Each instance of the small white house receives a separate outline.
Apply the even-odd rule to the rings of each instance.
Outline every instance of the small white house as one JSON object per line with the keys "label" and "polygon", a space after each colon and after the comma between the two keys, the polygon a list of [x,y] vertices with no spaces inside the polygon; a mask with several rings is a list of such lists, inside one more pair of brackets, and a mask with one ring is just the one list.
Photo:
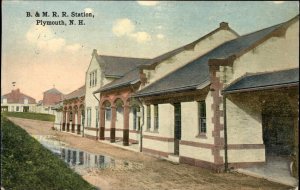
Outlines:
{"label": "small white house", "polygon": [[31,97],[20,92],[20,89],[15,89],[17,90],[12,90],[11,92],[6,94],[1,97],[1,111],[16,112],[35,112],[36,107],[36,103],[35,99]]}

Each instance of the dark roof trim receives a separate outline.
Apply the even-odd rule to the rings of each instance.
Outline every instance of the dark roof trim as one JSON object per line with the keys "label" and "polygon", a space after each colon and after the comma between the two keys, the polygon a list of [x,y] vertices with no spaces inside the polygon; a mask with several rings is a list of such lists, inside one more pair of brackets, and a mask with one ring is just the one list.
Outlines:
{"label": "dark roof trim", "polygon": [[225,90],[222,91],[222,95],[223,93],[224,95],[237,93],[248,92],[256,91],[267,90],[282,88],[293,87],[299,86],[299,82],[292,82],[290,83],[278,84],[274,85],[260,86],[256,87],[246,88],[234,90],[227,91]]}
{"label": "dark roof trim", "polygon": [[105,77],[108,78],[114,78],[118,79],[124,77],[120,75],[111,75],[105,74]]}
{"label": "dark roof trim", "polygon": [[104,92],[108,91],[121,87],[129,86],[131,83],[130,82],[126,82],[126,83],[119,84],[111,87],[101,89],[101,88],[93,92],[93,94],[100,93],[100,92]]}
{"label": "dark roof trim", "polygon": [[133,80],[135,81],[131,81],[123,83],[113,86],[106,88],[101,89],[103,88],[101,88],[93,92],[93,94],[99,93],[102,92],[106,92],[112,90],[113,90],[120,87],[124,87],[136,84],[141,81],[137,80]]}
{"label": "dark roof trim", "polygon": [[176,88],[169,90],[170,89],[160,91],[145,93],[138,94],[140,93],[138,93],[133,96],[134,97],[140,97],[156,95],[170,93],[179,92],[187,90],[191,90],[191,89],[195,90],[199,90],[203,89],[211,84],[212,83],[208,80],[206,81],[205,81],[199,85],[194,85],[188,86],[177,88]]}
{"label": "dark roof trim", "polygon": [[191,90],[197,90],[197,86],[199,85],[190,85],[192,86],[188,86],[177,88],[175,88],[171,90],[165,90],[148,93],[144,93],[138,94],[133,95],[132,97],[143,97],[150,96],[159,95],[167,93],[182,92],[180,91]]}

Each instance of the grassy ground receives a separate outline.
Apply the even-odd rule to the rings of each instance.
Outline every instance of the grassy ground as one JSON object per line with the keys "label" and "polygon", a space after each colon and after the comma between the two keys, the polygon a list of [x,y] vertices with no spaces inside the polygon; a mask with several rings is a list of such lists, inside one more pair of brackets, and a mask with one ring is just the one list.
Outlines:
{"label": "grassy ground", "polygon": [[2,139],[1,146],[1,186],[7,189],[23,190],[27,189],[44,190],[66,190],[77,189],[84,190],[95,189],[79,175],[69,168],[63,161],[58,158],[29,135],[26,131],[15,125],[6,118],[1,115],[1,135]]}
{"label": "grassy ground", "polygon": [[29,112],[3,112],[3,115],[10,117],[14,117],[30,119],[46,121],[53,121],[55,120],[55,116],[50,114],[37,113]]}

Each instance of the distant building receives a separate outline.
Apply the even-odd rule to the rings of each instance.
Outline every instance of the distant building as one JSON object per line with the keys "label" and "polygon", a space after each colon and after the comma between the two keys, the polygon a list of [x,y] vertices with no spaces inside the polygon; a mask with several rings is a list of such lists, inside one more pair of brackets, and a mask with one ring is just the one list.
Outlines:
{"label": "distant building", "polygon": [[36,108],[36,100],[33,98],[20,92],[20,89],[15,89],[17,90],[12,90],[10,93],[6,94],[1,97],[1,111],[18,112],[34,112]]}
{"label": "distant building", "polygon": [[54,114],[54,111],[52,109],[55,105],[61,101],[62,101],[64,95],[60,91],[55,88],[53,88],[48,90],[43,93],[43,100],[40,100],[37,106],[37,112],[42,113]]}
{"label": "distant building", "polygon": [[55,88],[51,88],[53,89],[48,90],[43,93],[43,102],[42,102],[44,106],[53,106],[57,103],[61,101],[63,98],[63,94]]}

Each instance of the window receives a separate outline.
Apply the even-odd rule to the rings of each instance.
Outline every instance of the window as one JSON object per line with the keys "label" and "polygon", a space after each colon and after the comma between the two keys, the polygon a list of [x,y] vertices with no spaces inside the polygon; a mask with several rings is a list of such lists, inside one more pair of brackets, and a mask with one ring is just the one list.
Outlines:
{"label": "window", "polygon": [[23,108],[23,112],[29,112],[29,106],[24,106]]}
{"label": "window", "polygon": [[95,72],[95,87],[97,84],[97,69]]}
{"label": "window", "polygon": [[19,109],[19,106],[16,106],[16,110],[18,113]]}
{"label": "window", "polygon": [[136,130],[140,130],[140,116],[139,118],[138,114],[140,111],[140,107],[132,107],[133,119],[133,129]]}
{"label": "window", "polygon": [[94,86],[94,72],[92,72],[92,86]]}
{"label": "window", "polygon": [[97,70],[90,72],[90,87],[93,87],[97,85]]}
{"label": "window", "polygon": [[24,104],[28,104],[28,99],[26,97],[24,100]]}
{"label": "window", "polygon": [[6,112],[8,111],[8,106],[1,106],[1,111]]}
{"label": "window", "polygon": [[[140,122],[141,120],[141,116],[138,116],[138,119],[137,124],[138,130],[140,130],[140,126],[141,126]],[[140,113],[140,107],[135,108],[137,109],[137,113]]]}
{"label": "window", "polygon": [[124,113],[123,112],[123,107],[122,106],[118,106],[116,109],[116,111],[120,114]]}
{"label": "window", "polygon": [[147,105],[147,129],[149,130],[151,127],[151,109],[150,105]]}
{"label": "window", "polygon": [[91,125],[91,108],[87,108],[87,127],[90,127]]}
{"label": "window", "polygon": [[154,105],[154,130],[157,130],[159,128],[159,124],[158,111],[158,105],[156,105],[158,104]]}
{"label": "window", "polygon": [[198,111],[199,127],[199,132],[202,133],[206,133],[207,129],[206,128],[206,106],[205,101],[201,101],[199,102],[198,103]]}
{"label": "window", "polygon": [[92,85],[92,74],[90,72],[90,88]]}
{"label": "window", "polygon": [[94,108],[96,109],[96,128],[98,128],[99,118],[99,112],[98,107]]}
{"label": "window", "polygon": [[81,115],[82,123],[83,128],[84,127],[85,117],[84,109],[83,111],[82,109]]}
{"label": "window", "polygon": [[106,120],[109,121],[111,120],[111,108],[110,107],[106,107],[105,116],[106,116]]}

